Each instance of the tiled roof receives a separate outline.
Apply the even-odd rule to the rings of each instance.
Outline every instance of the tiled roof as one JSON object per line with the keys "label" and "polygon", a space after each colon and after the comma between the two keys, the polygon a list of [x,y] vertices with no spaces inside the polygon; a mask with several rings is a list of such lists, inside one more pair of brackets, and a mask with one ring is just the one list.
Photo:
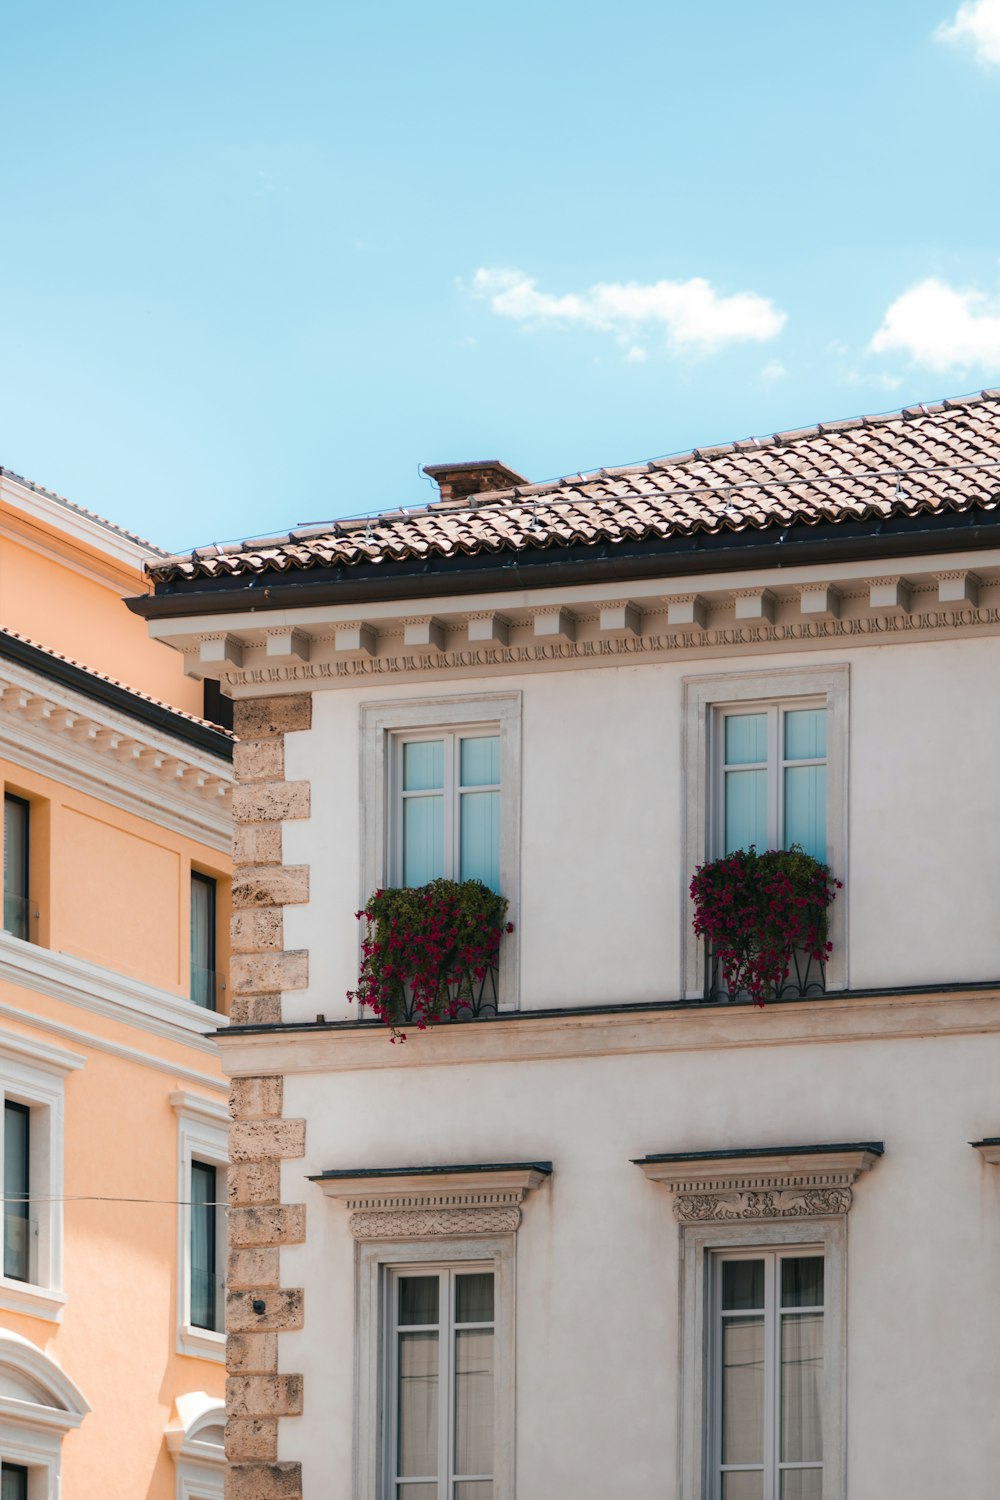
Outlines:
{"label": "tiled roof", "polygon": [[164,558],[168,556],[164,549],[92,511],[69,500],[63,496],[44,487],[8,468],[0,466],[0,475],[31,491],[57,503],[72,512],[100,525],[120,537],[151,553]]}
{"label": "tiled roof", "polygon": [[147,566],[154,583],[335,568],[459,554],[514,552],[687,535],[932,512],[995,508],[1000,500],[1000,389],[878,416],[857,417],[690,452],[644,463],[473,496],[461,505],[443,504],[330,523],[272,538],[206,548]]}

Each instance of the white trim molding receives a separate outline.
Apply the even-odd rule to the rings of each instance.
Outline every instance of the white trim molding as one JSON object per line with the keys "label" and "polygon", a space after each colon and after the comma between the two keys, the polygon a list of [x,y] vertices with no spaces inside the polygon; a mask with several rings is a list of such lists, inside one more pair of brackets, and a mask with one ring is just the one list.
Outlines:
{"label": "white trim molding", "polygon": [[[824,700],[828,715],[827,742],[827,863],[843,885],[830,909],[830,937],[833,947],[826,965],[826,993],[848,988],[847,879],[849,681],[849,665],[843,664],[749,672],[725,672],[685,679],[682,722],[684,766],[681,788],[685,862],[685,890],[698,865],[714,856],[712,829],[718,813],[714,797],[717,719],[721,710],[733,704],[764,703],[788,705],[792,699]],[[694,904],[688,893],[683,903],[681,945],[682,961],[681,992],[688,1000],[704,997],[706,980],[705,946],[693,933]]]}
{"label": "white trim molding", "polygon": [[[183,1090],[172,1090],[168,1099],[178,1119],[178,1171],[176,1352],[221,1363],[225,1360],[226,1335],[223,1328],[208,1329],[195,1326],[191,1321],[191,1201],[192,1161],[200,1161],[216,1168],[217,1193],[221,1204],[225,1204],[229,1115],[224,1104]],[[216,1275],[222,1274],[226,1263],[225,1207],[221,1206],[217,1212]]]}
{"label": "white trim molding", "polygon": [[28,1468],[28,1500],[58,1500],[60,1492],[61,1443],[66,1433],[79,1427],[91,1408],[79,1388],[53,1359],[24,1337],[5,1329],[0,1334],[0,1373],[6,1394],[0,1397],[0,1452],[5,1460]]}
{"label": "white trim molding", "polygon": [[499,1009],[518,1009],[520,937],[519,925],[521,780],[521,692],[510,692],[470,696],[431,697],[364,704],[361,709],[361,877],[360,904],[363,908],[373,892],[389,883],[390,774],[392,736],[423,729],[459,730],[481,725],[498,725],[500,743],[500,893],[508,902],[507,916],[514,930],[501,939],[499,966]]}
{"label": "white trim molding", "polygon": [[192,1392],[176,1397],[177,1419],[168,1425],[163,1435],[175,1466],[175,1500],[223,1500],[225,1468],[224,1444],[225,1402],[204,1392]]}
{"label": "white trim molding", "polygon": [[880,1141],[843,1145],[764,1148],[723,1152],[701,1152],[655,1155],[634,1160],[649,1180],[663,1184],[674,1196],[674,1214],[680,1223],[739,1221],[845,1215],[852,1204],[852,1184],[878,1161],[885,1149]]}
{"label": "white trim molding", "polygon": [[76,1005],[88,1011],[106,1016],[187,1046],[214,1053],[213,1033],[229,1024],[226,1015],[198,1007],[190,999],[170,993],[72,955],[50,950],[0,931],[0,978],[22,988]]}
{"label": "white trim molding", "polygon": [[325,1195],[342,1202],[351,1211],[350,1228],[356,1240],[416,1239],[515,1233],[521,1222],[521,1205],[527,1193],[542,1184],[552,1174],[551,1162],[460,1167],[393,1169],[352,1172],[331,1171],[310,1178],[320,1185]]}

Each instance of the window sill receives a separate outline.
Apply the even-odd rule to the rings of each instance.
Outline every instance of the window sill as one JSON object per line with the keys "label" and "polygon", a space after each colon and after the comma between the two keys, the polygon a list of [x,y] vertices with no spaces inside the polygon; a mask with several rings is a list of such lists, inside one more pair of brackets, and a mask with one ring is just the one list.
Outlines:
{"label": "window sill", "polygon": [[55,1322],[60,1322],[67,1297],[65,1292],[6,1277],[0,1277],[0,1309]]}
{"label": "window sill", "polygon": [[225,1363],[226,1347],[226,1333],[205,1329],[188,1324],[183,1324],[178,1332],[177,1352],[184,1355],[210,1360],[219,1363]]}

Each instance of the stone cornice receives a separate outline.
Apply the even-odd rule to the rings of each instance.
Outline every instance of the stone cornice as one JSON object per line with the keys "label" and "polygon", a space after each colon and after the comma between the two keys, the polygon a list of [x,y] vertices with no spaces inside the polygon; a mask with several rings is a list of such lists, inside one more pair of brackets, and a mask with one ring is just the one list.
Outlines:
{"label": "stone cornice", "polygon": [[0,754],[19,764],[136,815],[221,850],[229,850],[231,775],[217,757],[202,751],[37,676],[30,671],[3,660],[0,665]]}
{"label": "stone cornice", "polygon": [[532,1015],[530,1010],[491,1020],[438,1026],[411,1035],[406,1047],[389,1047],[384,1027],[294,1025],[219,1034],[223,1068],[231,1076],[240,1074],[360,1071],[370,1068],[397,1069],[657,1052],[696,1051],[965,1035],[1000,1034],[1000,984],[989,988],[893,995],[827,995],[820,1000],[786,1001],[764,1007],[683,1005],[654,1010]]}
{"label": "stone cornice", "polygon": [[698,1222],[836,1215],[848,1213],[852,1200],[851,1186],[862,1172],[870,1170],[882,1154],[882,1143],[846,1145],[655,1156],[634,1160],[649,1180],[663,1184],[674,1196],[674,1213],[679,1222]]}
{"label": "stone cornice", "polygon": [[520,1205],[528,1191],[538,1187],[551,1173],[550,1163],[421,1169],[356,1174],[328,1173],[313,1177],[327,1196],[342,1202],[351,1211],[350,1230],[356,1239],[399,1239],[515,1233],[521,1221]]}

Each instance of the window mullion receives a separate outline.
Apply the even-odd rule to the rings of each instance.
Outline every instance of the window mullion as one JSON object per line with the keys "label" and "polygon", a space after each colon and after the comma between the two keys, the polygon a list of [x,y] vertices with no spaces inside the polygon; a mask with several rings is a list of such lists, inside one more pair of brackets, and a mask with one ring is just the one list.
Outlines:
{"label": "window mullion", "polygon": [[784,824],[782,758],[782,711],[779,705],[768,709],[768,803],[769,847],[777,849],[784,847],[783,828]]}
{"label": "window mullion", "polygon": [[459,843],[458,770],[459,737],[455,732],[446,737],[444,805],[444,847],[447,852],[444,878],[455,880],[459,879],[459,866],[458,847]]}
{"label": "window mullion", "polygon": [[764,1465],[763,1500],[779,1500],[779,1480],[778,1471],[780,1403],[779,1396],[779,1372],[780,1318],[778,1312],[778,1256],[772,1253],[765,1260],[765,1369],[764,1376],[765,1398]]}
{"label": "window mullion", "polygon": [[439,1320],[440,1332],[439,1377],[441,1384],[439,1399],[439,1470],[438,1493],[439,1500],[451,1500],[453,1489],[454,1419],[453,1388],[454,1384],[453,1367],[455,1273],[450,1270],[442,1273],[443,1291],[442,1303],[444,1312]]}

